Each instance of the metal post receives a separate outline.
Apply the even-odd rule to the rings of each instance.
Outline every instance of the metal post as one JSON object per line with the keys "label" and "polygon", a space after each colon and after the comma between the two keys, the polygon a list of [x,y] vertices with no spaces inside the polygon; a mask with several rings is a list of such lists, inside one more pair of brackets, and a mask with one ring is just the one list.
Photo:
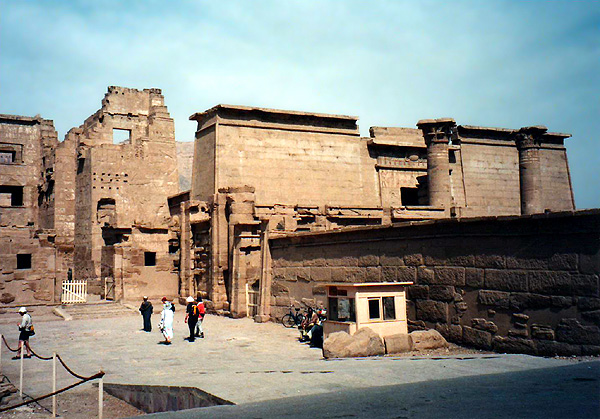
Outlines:
{"label": "metal post", "polygon": [[4,335],[0,334],[0,372],[1,374],[2,366],[2,350],[3,336]]}
{"label": "metal post", "polygon": [[20,386],[19,384],[20,390],[19,392],[21,400],[23,397],[23,370],[24,354],[24,350],[23,345],[22,343],[19,347],[20,351]]}
{"label": "metal post", "polygon": [[103,417],[103,379],[102,376],[99,380],[99,394],[98,398],[99,402],[99,413],[98,415],[99,419],[102,419]]}
{"label": "metal post", "polygon": [[[54,352],[53,355],[53,390],[52,388],[53,393],[56,392],[56,352]],[[55,418],[56,416],[57,405],[56,400],[56,395],[52,395],[52,417]]]}

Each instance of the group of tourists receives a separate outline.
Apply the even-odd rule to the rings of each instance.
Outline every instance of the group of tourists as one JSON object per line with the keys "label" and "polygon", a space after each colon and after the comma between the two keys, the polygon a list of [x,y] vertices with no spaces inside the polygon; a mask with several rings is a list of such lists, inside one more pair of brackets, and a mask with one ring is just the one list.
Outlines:
{"label": "group of tourists", "polygon": [[[196,338],[204,338],[204,333],[201,325],[205,315],[205,307],[201,297],[195,298],[189,296],[186,300],[187,305],[186,310],[185,322],[189,326],[190,336],[186,339],[190,342],[194,342]],[[173,334],[173,325],[175,305],[164,296],[161,301],[163,305],[163,309],[161,313],[161,319],[159,324],[159,328],[165,339],[162,343],[168,345],[172,344]],[[150,333],[152,329],[151,320],[151,316],[153,312],[153,307],[147,296],[144,296],[139,310],[143,318],[143,330]]]}

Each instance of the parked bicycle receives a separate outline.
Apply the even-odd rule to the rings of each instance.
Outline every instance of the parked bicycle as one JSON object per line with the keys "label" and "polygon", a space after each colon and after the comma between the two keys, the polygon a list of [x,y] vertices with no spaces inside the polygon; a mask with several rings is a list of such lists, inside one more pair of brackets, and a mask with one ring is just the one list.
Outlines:
{"label": "parked bicycle", "polygon": [[[300,313],[301,308],[295,308],[291,305],[289,313],[284,315],[281,320],[282,324],[287,328],[291,328],[293,327],[300,326],[305,317],[304,313]],[[292,307],[295,311],[295,314],[292,310]]]}

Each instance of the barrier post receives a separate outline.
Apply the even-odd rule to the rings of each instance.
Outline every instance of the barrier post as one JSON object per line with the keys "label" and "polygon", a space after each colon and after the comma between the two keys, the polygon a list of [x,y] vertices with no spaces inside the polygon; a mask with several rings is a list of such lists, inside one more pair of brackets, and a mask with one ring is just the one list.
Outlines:
{"label": "barrier post", "polygon": [[24,350],[23,346],[19,341],[20,345],[19,347],[20,351],[20,391],[19,389],[20,398],[23,399],[23,368],[24,354]]}
{"label": "barrier post", "polygon": [[103,377],[100,377],[99,382],[99,387],[98,385],[99,390],[99,394],[98,398],[99,402],[99,413],[98,415],[99,419],[102,419],[103,417]]}
{"label": "barrier post", "polygon": [[[56,352],[53,352],[53,393],[57,392],[56,391]],[[56,416],[57,405],[56,402],[56,397],[55,393],[52,397],[52,417],[55,418]]]}
{"label": "barrier post", "polygon": [[2,370],[2,350],[3,336],[4,335],[0,334],[0,374]]}

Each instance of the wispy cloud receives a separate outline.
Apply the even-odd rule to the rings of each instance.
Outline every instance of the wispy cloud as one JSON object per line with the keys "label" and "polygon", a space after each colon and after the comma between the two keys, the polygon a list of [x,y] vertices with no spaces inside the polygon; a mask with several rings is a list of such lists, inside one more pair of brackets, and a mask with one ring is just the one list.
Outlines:
{"label": "wispy cloud", "polygon": [[136,1],[53,1],[38,2],[6,1],[0,8],[0,113],[37,114],[54,119],[60,135],[80,123],[98,108],[107,85],[162,88],[169,108],[176,122],[177,139],[191,141],[195,126],[187,117],[221,102],[321,112],[358,115],[365,135],[370,125],[412,126],[423,117],[453,116],[459,123],[514,127],[545,123],[551,130],[573,132],[568,148],[577,203],[581,207],[600,207],[600,195],[594,190],[599,183],[600,147],[594,125],[600,114],[600,6],[598,2],[514,1],[368,1]]}

